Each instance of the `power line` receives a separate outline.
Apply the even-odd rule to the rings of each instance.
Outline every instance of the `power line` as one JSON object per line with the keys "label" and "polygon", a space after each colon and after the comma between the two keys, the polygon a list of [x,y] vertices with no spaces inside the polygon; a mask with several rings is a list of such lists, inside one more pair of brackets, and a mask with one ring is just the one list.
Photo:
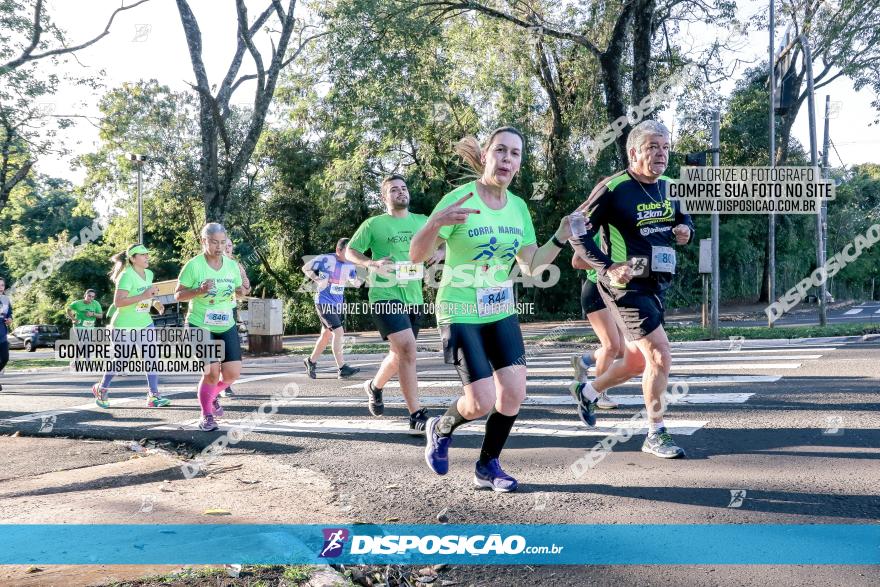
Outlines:
{"label": "power line", "polygon": [[833,140],[829,138],[829,140],[835,153],[837,156],[841,164],[841,166],[846,167],[845,163],[842,159]]}

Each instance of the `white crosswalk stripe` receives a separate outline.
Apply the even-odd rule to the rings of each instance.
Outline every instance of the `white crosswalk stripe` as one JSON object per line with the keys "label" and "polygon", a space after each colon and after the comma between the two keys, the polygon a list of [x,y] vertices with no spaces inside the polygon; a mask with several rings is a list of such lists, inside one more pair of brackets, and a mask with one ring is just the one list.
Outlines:
{"label": "white crosswalk stripe", "polygon": [[[669,378],[669,384],[680,383],[707,385],[735,384],[744,383],[774,383],[782,378],[777,375],[721,375],[697,376],[673,376]],[[461,388],[461,382],[458,378],[446,380],[419,380],[419,388]],[[564,387],[564,379],[535,379],[529,378],[527,387],[551,387],[560,388]],[[641,378],[636,378],[623,384],[623,386],[641,386]],[[389,381],[383,388],[399,388],[399,381]],[[349,389],[362,388],[363,383],[346,386],[342,389]]]}
{"label": "white crosswalk stripe", "polygon": [[[671,403],[682,404],[732,404],[745,403],[754,393],[692,393],[681,397]],[[297,398],[288,401],[287,405],[306,407],[363,407],[366,403],[366,397],[355,399],[349,397],[331,396],[311,396]],[[524,406],[572,406],[576,404],[570,395],[528,395],[523,403]],[[446,396],[424,396],[419,398],[421,405],[429,407],[446,407],[459,398],[459,394]],[[621,395],[614,393],[612,398],[621,405],[640,406],[645,403],[642,395]],[[401,398],[386,398],[384,402],[386,407],[402,407],[406,405]]]}
{"label": "white crosswalk stripe", "polygon": [[[386,434],[398,435],[409,432],[408,423],[402,420],[380,419],[334,419],[317,420],[274,420],[257,423],[244,420],[228,420],[219,422],[219,433],[227,432],[236,428],[246,431],[270,433],[299,432],[333,433]],[[587,428],[575,421],[541,420],[529,420],[517,420],[510,434],[516,436],[595,437],[604,437],[630,428],[636,434],[644,434],[647,430],[647,421],[632,422],[628,419],[622,420],[607,420],[600,422],[593,428]],[[670,434],[691,435],[709,423],[703,420],[681,420],[669,419],[664,422]],[[464,425],[456,429],[455,435],[484,435],[485,422],[476,421]],[[192,430],[197,428],[199,420],[190,420],[182,423],[166,424],[150,428],[150,430]]]}
{"label": "white crosswalk stripe", "polygon": [[[810,358],[819,359],[822,355],[817,353],[824,353],[836,350],[837,347],[794,347],[790,348],[782,347],[760,348],[744,347],[738,351],[725,348],[714,350],[679,350],[673,349],[671,353],[674,363],[679,356],[683,362],[688,362],[685,358],[691,356],[717,355],[719,359],[733,360],[737,357],[744,355],[752,356],[762,354],[777,355],[769,359],[789,359],[796,358],[787,353],[811,353]],[[575,350],[564,354],[555,353],[549,354],[541,354],[539,358],[548,360],[559,359],[570,360],[570,356],[581,354]],[[768,357],[756,357],[756,360],[767,360]]]}
{"label": "white crosswalk stripe", "polygon": [[[813,363],[838,346],[834,341],[816,340],[815,344],[805,343],[788,346],[752,341],[741,345],[723,341],[703,345],[674,347],[670,384],[685,383],[691,386],[710,387],[712,391],[696,390],[680,398],[677,403],[690,406],[723,405],[733,407],[747,403],[756,394],[740,392],[741,385],[774,383],[782,378],[777,372],[784,370],[792,371],[806,363]],[[610,396],[624,409],[600,412],[599,427],[588,429],[578,422],[573,409],[574,403],[566,387],[573,375],[569,360],[579,352],[554,349],[543,355],[540,348],[531,346],[528,353],[528,388],[531,392],[523,403],[524,411],[513,429],[513,435],[560,437],[605,436],[632,425],[629,421],[634,409],[641,409],[645,402],[638,389],[642,383],[641,378],[635,378],[612,390]],[[365,415],[359,418],[333,412],[341,408],[367,408],[361,380],[340,386],[346,394],[330,396],[303,396],[287,400],[286,405],[294,411],[298,408],[317,408],[318,419],[281,420],[274,417],[248,430],[266,433],[402,434],[409,431],[407,419],[394,417],[378,419]],[[462,386],[454,367],[438,363],[439,355],[419,357],[419,364],[431,360],[431,368],[420,367],[418,373],[420,390],[441,390],[437,396],[424,393],[420,398],[421,404],[430,408],[445,408],[460,396]],[[50,416],[81,411],[103,411],[90,402],[61,409],[9,418],[6,422],[21,423]],[[691,435],[708,424],[708,420],[676,419],[674,413],[665,423],[672,434]],[[571,411],[571,418],[529,419],[529,408],[558,407]],[[166,395],[194,399],[194,384],[172,385],[162,391]],[[239,384],[301,374],[279,364],[282,372],[243,378]],[[198,418],[180,423],[159,425],[151,430],[188,430],[197,428]],[[142,395],[112,398],[112,407],[127,407],[144,401]],[[390,408],[404,408],[405,404],[398,393],[385,393],[385,404]],[[478,421],[458,429],[457,434],[483,434],[484,424]],[[248,426],[253,421],[220,419],[221,431],[237,426]],[[380,362],[379,358],[356,363],[367,368],[362,373],[366,379]],[[399,381],[393,380],[384,385],[387,391],[399,390]],[[308,394],[308,383],[300,391]],[[757,371],[762,374],[736,372]]]}
{"label": "white crosswalk stripe", "polygon": [[859,314],[865,309],[863,308],[854,308],[852,309],[847,311],[842,315],[854,315]]}
{"label": "white crosswalk stripe", "polygon": [[[680,363],[688,364],[691,363],[717,363],[721,364],[725,361],[756,361],[779,360],[791,361],[794,360],[811,360],[820,358],[822,355],[818,354],[808,355],[791,355],[787,356],[783,355],[770,356],[744,355],[729,353],[730,356],[718,357],[684,357],[677,359],[673,354],[673,364]],[[550,361],[540,361],[541,366],[570,366],[570,360],[566,361],[560,360],[552,360]]]}
{"label": "white crosswalk stripe", "polygon": [[[101,412],[107,410],[97,406],[94,401],[56,410],[39,412],[6,419],[0,421],[12,423],[18,423],[39,420],[46,417],[68,414],[83,411],[92,411]],[[195,394],[195,385],[189,385],[185,387],[160,388],[164,397],[170,397],[182,394]],[[133,397],[109,398],[110,408],[137,402],[146,402],[146,394]],[[240,384],[289,376],[289,372],[242,378],[236,383]]]}

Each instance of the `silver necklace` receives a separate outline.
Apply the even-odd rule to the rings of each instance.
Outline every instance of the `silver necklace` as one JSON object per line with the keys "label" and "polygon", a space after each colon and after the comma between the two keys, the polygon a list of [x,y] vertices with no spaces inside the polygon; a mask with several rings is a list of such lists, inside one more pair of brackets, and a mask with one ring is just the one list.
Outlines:
{"label": "silver necklace", "polygon": [[648,198],[654,203],[661,203],[664,199],[663,195],[660,192],[659,183],[655,183],[658,189],[658,197],[660,197],[659,201],[654,199],[648,191],[647,191],[639,180],[630,174],[630,177],[637,183]]}

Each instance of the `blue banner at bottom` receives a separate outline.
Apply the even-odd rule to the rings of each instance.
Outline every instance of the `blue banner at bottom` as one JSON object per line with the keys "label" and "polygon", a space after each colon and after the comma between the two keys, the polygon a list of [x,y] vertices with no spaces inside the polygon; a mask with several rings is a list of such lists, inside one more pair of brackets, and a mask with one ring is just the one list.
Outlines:
{"label": "blue banner at bottom", "polygon": [[880,525],[385,525],[0,525],[0,564],[307,564],[330,563],[355,564],[413,564],[436,563],[493,565],[540,564],[880,564]]}

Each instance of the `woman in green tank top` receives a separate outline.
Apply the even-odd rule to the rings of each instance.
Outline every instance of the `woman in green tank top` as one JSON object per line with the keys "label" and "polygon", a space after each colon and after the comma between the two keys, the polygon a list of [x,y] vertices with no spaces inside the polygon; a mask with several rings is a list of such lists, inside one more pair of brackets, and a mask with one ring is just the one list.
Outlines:
{"label": "woman in green tank top", "polygon": [[[117,308],[110,322],[111,328],[123,330],[120,334],[122,343],[134,343],[136,340],[128,340],[130,332],[153,328],[150,310],[155,307],[160,313],[164,310],[159,302],[152,298],[158,294],[158,288],[153,285],[153,272],[149,270],[149,250],[140,243],[129,247],[126,251],[113,256],[114,266],[110,273],[111,280],[116,284],[113,305]],[[163,407],[170,404],[170,400],[161,396],[158,389],[158,374],[152,372],[147,374],[148,388],[147,407]],[[103,376],[102,380],[91,387],[97,405],[103,408],[109,408],[108,391],[109,385],[116,373],[109,371]],[[136,331],[133,336],[139,336]]]}
{"label": "woman in green tank top", "polygon": [[437,316],[440,327],[445,361],[456,366],[465,392],[440,418],[431,418],[426,427],[425,460],[433,472],[442,475],[448,472],[448,450],[454,430],[459,426],[488,414],[483,443],[474,474],[475,485],[503,492],[514,491],[519,483],[500,467],[499,457],[512,429],[526,394],[526,355],[514,298],[510,270],[516,262],[529,277],[540,274],[553,262],[571,233],[567,217],[563,218],[552,239],[539,246],[526,201],[507,190],[520,168],[525,149],[524,136],[514,127],[502,127],[492,132],[483,147],[475,137],[467,137],[456,145],[456,151],[480,177],[449,193],[438,203],[425,226],[410,241],[410,257],[413,262],[425,261],[442,242],[446,242],[446,265],[437,298]]}

